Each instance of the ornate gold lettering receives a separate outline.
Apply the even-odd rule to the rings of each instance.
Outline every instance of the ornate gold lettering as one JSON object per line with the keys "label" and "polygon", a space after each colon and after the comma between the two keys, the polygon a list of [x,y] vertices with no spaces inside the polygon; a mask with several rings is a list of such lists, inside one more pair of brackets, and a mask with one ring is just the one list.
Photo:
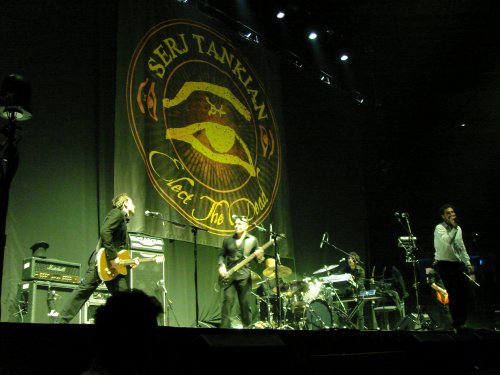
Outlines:
{"label": "ornate gold lettering", "polygon": [[[154,57],[150,57],[148,61],[148,68],[156,75],[161,78],[163,78],[165,73],[165,68],[180,55],[187,53],[189,50],[188,44],[187,44],[185,39],[184,34],[178,34],[182,48],[179,48],[177,43],[174,38],[170,37],[163,39],[163,45],[161,44],[153,50],[153,54],[157,56],[161,61],[159,64]],[[170,53],[169,55],[165,49],[164,50],[164,45],[165,45]]]}

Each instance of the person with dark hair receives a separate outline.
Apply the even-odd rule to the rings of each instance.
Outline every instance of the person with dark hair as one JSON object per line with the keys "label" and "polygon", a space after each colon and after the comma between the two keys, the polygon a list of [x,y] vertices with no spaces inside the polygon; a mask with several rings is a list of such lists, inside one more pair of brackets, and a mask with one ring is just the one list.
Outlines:
{"label": "person with dark hair", "polygon": [[436,268],[440,275],[448,292],[449,307],[452,318],[452,325],[455,331],[464,330],[467,316],[467,282],[466,275],[475,272],[472,265],[463,240],[462,231],[457,221],[457,217],[454,207],[450,204],[444,204],[439,211],[443,221],[436,225],[434,232],[434,241]]}
{"label": "person with dark hair", "polygon": [[[100,229],[100,238],[95,249],[89,258],[88,267],[78,286],[70,295],[58,313],[55,319],[55,323],[68,323],[72,320],[101,283],[99,272],[97,265],[97,255],[100,249],[104,249],[105,259],[111,270],[122,265],[122,261],[118,255],[121,250],[127,248],[128,236],[127,225],[130,219],[135,213],[135,206],[131,198],[125,193],[120,193],[112,199],[112,204],[113,208],[108,212]],[[105,282],[107,288],[112,294],[129,289],[128,277],[119,273],[115,277]],[[136,267],[140,262],[136,259],[130,265],[131,268]]]}
{"label": "person with dark hair", "polygon": [[[345,267],[344,272],[352,275],[353,281],[352,290],[353,296],[357,297],[361,293],[365,291],[365,271],[361,264],[360,256],[354,251],[348,254],[348,258],[347,263]],[[356,317],[356,325],[358,329],[364,329],[364,300],[359,300],[354,308],[357,308]]]}
{"label": "person with dark hair", "polygon": [[236,217],[234,224],[235,231],[233,235],[224,238],[221,250],[218,259],[218,269],[223,296],[221,310],[221,328],[231,328],[231,311],[236,302],[236,296],[238,300],[241,317],[241,321],[243,328],[250,328],[252,324],[252,316],[251,295],[252,289],[251,270],[246,258],[254,256],[259,263],[264,262],[264,252],[259,246],[257,238],[248,233],[249,222],[245,217]]}
{"label": "person with dark hair", "polygon": [[[118,374],[129,375],[153,374],[160,373],[159,368],[164,366],[163,353],[154,352],[160,347],[158,333],[158,318],[163,312],[161,304],[155,297],[151,296],[140,290],[134,289],[118,292],[109,297],[104,305],[98,307],[95,314],[95,333],[97,340],[100,344],[95,346],[100,350],[93,359],[90,369],[80,375],[111,375]],[[125,343],[129,343],[130,355],[126,356],[123,345]],[[160,362],[154,358],[162,358],[160,367]]]}

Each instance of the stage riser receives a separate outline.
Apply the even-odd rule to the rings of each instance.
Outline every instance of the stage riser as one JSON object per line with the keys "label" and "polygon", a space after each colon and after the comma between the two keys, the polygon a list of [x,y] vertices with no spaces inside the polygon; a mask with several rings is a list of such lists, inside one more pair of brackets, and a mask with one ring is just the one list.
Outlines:
{"label": "stage riser", "polygon": [[[436,332],[387,331],[377,332],[349,330],[328,331],[235,330],[159,327],[159,338],[150,342],[129,342],[125,345],[132,350],[135,346],[148,347],[155,359],[158,374],[171,373],[175,362],[187,373],[208,374],[222,370],[233,370],[239,374],[258,374],[268,372],[276,372],[280,374],[303,374],[326,375],[345,370],[355,374],[398,374],[411,373],[434,374],[459,373],[463,375],[488,375],[499,373],[500,365],[496,359],[500,340],[500,333],[491,331],[459,334]],[[95,353],[95,325],[63,325],[3,323],[0,327],[0,345],[3,349],[0,353],[0,374],[78,374],[88,368]],[[57,358],[72,358],[69,362]]]}

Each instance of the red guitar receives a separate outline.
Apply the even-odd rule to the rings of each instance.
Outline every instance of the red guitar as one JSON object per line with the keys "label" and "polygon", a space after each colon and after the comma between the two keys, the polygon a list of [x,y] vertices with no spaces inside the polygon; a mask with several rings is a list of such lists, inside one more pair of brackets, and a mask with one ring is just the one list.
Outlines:
{"label": "red guitar", "polygon": [[440,303],[444,304],[442,305],[447,305],[449,302],[448,294],[443,293],[438,290],[436,290],[436,296]]}

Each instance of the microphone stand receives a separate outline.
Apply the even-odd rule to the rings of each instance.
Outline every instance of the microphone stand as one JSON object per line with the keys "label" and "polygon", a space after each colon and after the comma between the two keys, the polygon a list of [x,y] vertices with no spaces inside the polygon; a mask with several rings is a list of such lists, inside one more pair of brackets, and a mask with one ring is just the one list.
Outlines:
{"label": "microphone stand", "polygon": [[[338,294],[335,290],[335,288],[332,288],[334,294],[338,302],[340,302],[341,308],[336,310],[340,312],[340,314],[346,319],[346,323],[351,324],[352,326],[351,318],[350,314],[347,314],[347,309],[345,305]],[[344,254],[347,258],[350,257],[350,253],[340,248],[329,242],[329,236],[327,232],[326,235],[326,239],[322,241],[322,245],[325,244]],[[357,308],[355,307],[351,313],[354,314],[359,308],[360,304],[358,304]],[[365,264],[359,258],[358,264],[363,265]],[[357,283],[355,284],[356,288],[356,295],[358,292]],[[362,299],[361,302],[363,301]]]}
{"label": "microphone stand", "polygon": [[157,285],[158,289],[162,292],[162,297],[164,306],[166,306],[166,312],[164,312],[164,326],[169,326],[170,324],[170,312],[171,310],[174,315],[174,317],[177,323],[177,325],[179,324],[175,315],[175,313],[173,310],[173,302],[169,299],[167,290],[164,283],[164,279],[157,281]]}
{"label": "microphone stand", "polygon": [[[270,229],[268,230],[263,227],[256,224],[250,224],[257,229],[264,232],[269,233],[273,241],[273,245],[275,261],[275,268],[274,272],[276,283],[276,291],[278,316],[277,318],[278,324],[278,328],[282,327],[281,326],[282,318],[282,308],[280,287],[279,274],[279,270],[281,263],[277,243],[278,238],[286,239],[286,235],[277,233]],[[272,228],[272,226],[269,227]]]}
{"label": "microphone stand", "polygon": [[[415,256],[415,253],[417,249],[416,242],[416,238],[413,234],[411,228],[408,213],[404,213],[400,214],[396,214],[396,218],[401,225],[405,230],[409,236],[408,241],[402,241],[400,238],[398,246],[404,248],[406,252],[406,262],[412,263],[413,279],[413,287],[415,291],[417,317],[420,329],[428,328],[426,323],[423,319],[423,312],[420,303],[418,288],[419,283],[417,277],[417,272],[416,265],[418,261]],[[406,221],[403,223],[402,218]]]}
{"label": "microphone stand", "polygon": [[[323,244],[325,244],[344,254],[347,258],[348,257],[350,256],[350,253],[344,250],[339,248],[333,244],[329,242],[328,233],[327,234],[327,239],[323,241]],[[360,259],[358,263],[362,265],[364,265],[363,261]]]}
{"label": "microphone stand", "polygon": [[191,226],[191,232],[193,233],[194,247],[194,257],[195,263],[194,268],[195,290],[196,315],[196,327],[200,327],[199,322],[199,315],[198,294],[198,266],[197,245],[197,234],[198,230],[202,230],[207,231],[207,229],[202,228],[192,225]]}
{"label": "microphone stand", "polygon": [[[207,229],[198,227],[190,224],[191,228],[191,232],[193,233],[194,253],[194,270],[195,292],[195,308],[196,320],[195,326],[200,328],[199,321],[199,304],[198,299],[199,301],[198,294],[198,271],[197,238],[197,234],[198,230],[208,231]],[[164,222],[168,222],[183,229],[188,225],[167,219],[162,218],[161,213],[160,214],[161,218],[155,215],[152,216]]]}

